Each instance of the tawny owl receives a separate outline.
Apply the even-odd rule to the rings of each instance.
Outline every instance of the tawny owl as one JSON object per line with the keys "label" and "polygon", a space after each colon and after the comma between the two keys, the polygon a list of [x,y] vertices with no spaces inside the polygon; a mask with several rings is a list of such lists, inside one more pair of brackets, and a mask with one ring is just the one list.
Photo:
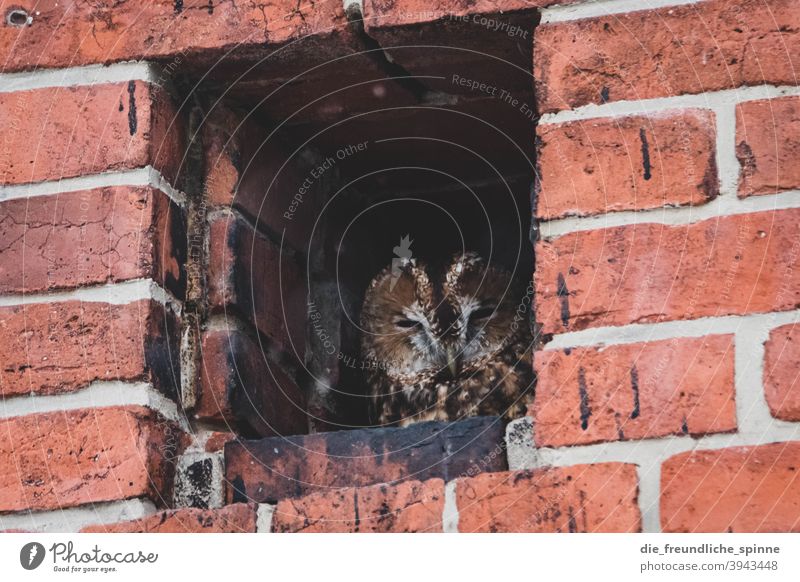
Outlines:
{"label": "tawny owl", "polygon": [[530,302],[505,270],[487,263],[475,253],[457,254],[449,264],[435,267],[418,260],[406,260],[387,268],[375,277],[367,290],[361,316],[362,350],[370,393],[370,410],[373,423],[403,425],[426,420],[452,420],[473,415],[496,415],[513,418],[523,415],[533,396],[534,375],[531,368],[532,336],[529,320]]}

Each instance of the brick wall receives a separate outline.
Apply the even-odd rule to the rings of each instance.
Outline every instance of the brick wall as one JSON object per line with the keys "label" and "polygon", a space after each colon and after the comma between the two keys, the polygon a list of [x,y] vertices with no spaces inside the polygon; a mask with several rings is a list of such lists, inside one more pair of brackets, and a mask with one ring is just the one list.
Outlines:
{"label": "brick wall", "polygon": [[[204,2],[152,2],[144,6],[2,2],[0,97],[0,342],[5,358],[0,375],[1,529],[63,531],[793,531],[800,529],[800,399],[797,388],[798,256],[800,97],[793,74],[800,66],[798,0],[751,0],[653,1],[651,11],[630,0],[590,2],[439,2],[435,11],[412,0],[363,2],[363,25],[353,26],[339,1],[312,6],[280,1],[262,9]],[[534,359],[540,382],[530,416],[510,425],[502,462],[473,460],[469,469],[398,478],[412,462],[393,455],[391,463],[370,468],[370,481],[274,497],[262,491],[237,499],[242,489],[227,480],[222,449],[241,435],[304,434],[308,429],[297,345],[305,345],[305,275],[308,223],[278,219],[310,162],[227,103],[187,100],[186,84],[232,70],[251,94],[264,95],[300,71],[314,70],[307,82],[321,92],[398,71],[360,53],[381,45],[406,74],[431,77],[456,69],[523,92],[533,85],[538,106],[535,307],[548,341]],[[519,57],[511,35],[490,28],[501,17],[506,24],[534,28],[532,71],[499,78],[470,52],[390,51],[428,37],[443,45],[477,48],[502,60]],[[387,81],[385,94],[398,106],[416,102],[419,86]],[[374,94],[348,93],[342,112],[370,106]],[[320,60],[355,54],[359,65],[314,69]],[[21,26],[5,20],[10,10],[23,10],[32,20]],[[299,115],[302,124],[331,112],[311,107]],[[458,88],[432,80],[431,90],[457,93]],[[253,71],[249,66],[276,51],[276,58]],[[337,436],[315,440],[326,451]],[[292,115],[296,102],[286,99],[284,115]],[[485,435],[477,450],[495,449]],[[262,205],[266,183],[274,194]]]}
{"label": "brick wall", "polygon": [[170,94],[157,83],[157,70],[146,63],[105,70],[66,69],[62,72],[3,73],[0,103],[3,143],[0,194],[0,237],[2,241],[0,338],[5,361],[0,372],[3,496],[0,519],[3,529],[76,530],[86,524],[143,516],[171,503],[175,460],[187,443],[187,426],[179,406],[181,307],[186,288],[186,197],[178,183],[185,143],[184,117]]}
{"label": "brick wall", "polygon": [[634,463],[638,468],[639,504],[644,531],[796,531],[800,526],[797,468],[800,420],[795,407],[798,377],[792,341],[800,314],[800,278],[798,274],[800,185],[795,172],[799,135],[796,122],[800,93],[791,72],[800,62],[797,1],[774,1],[756,8],[746,1],[708,0],[699,2],[662,2],[654,10],[637,11],[633,2],[609,2],[546,10],[534,42],[534,73],[541,116],[537,130],[539,176],[536,215],[540,218],[535,279],[537,318],[552,337],[535,359],[538,381],[536,404],[531,408],[532,441],[512,452],[512,468],[563,465],[594,461]]}

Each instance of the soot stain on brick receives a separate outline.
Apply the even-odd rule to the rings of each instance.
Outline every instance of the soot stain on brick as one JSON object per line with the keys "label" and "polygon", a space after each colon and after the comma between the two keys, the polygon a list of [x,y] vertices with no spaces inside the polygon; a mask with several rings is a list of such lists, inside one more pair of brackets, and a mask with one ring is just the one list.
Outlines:
{"label": "soot stain on brick", "polygon": [[132,136],[136,133],[138,124],[137,119],[137,115],[135,93],[136,85],[134,81],[129,81],[128,86],[129,101],[128,122],[130,135]]}
{"label": "soot stain on brick", "polygon": [[183,10],[183,6],[184,4],[183,0],[175,0],[174,3],[174,11],[176,14],[180,14]]}
{"label": "soot stain on brick", "polygon": [[591,412],[585,377],[585,371],[583,367],[580,367],[578,371],[578,380],[580,400],[580,412],[581,426],[584,431],[588,428],[588,422]]}
{"label": "soot stain on brick", "polygon": [[391,516],[392,512],[386,500],[382,500],[379,510],[379,522],[387,519]]}
{"label": "soot stain on brick", "polygon": [[644,128],[640,128],[639,136],[642,144],[641,149],[643,162],[644,178],[646,180],[650,180],[652,176],[651,171],[651,165],[650,158],[649,145],[647,139],[646,132]]}
{"label": "soot stain on brick", "polygon": [[718,171],[715,156],[715,152],[710,152],[709,159],[701,184],[702,191],[705,192],[709,199],[717,198],[719,191]]}
{"label": "soot stain on brick", "polygon": [[625,440],[625,436],[620,419],[621,416],[619,412],[615,412],[614,416],[619,440]]}
{"label": "soot stain on brick", "polygon": [[683,435],[688,435],[689,433],[689,429],[687,419],[684,415],[681,428]]}
{"label": "soot stain on brick", "polygon": [[600,95],[601,104],[602,103],[607,103],[609,99],[610,95],[610,93],[609,88],[604,86],[601,90]]}
{"label": "soot stain on brick", "polygon": [[581,517],[582,517],[583,529],[584,533],[589,531],[588,522],[587,512],[586,508],[587,506],[586,497],[586,493],[583,489],[579,490],[580,506]]}
{"label": "soot stain on brick", "polygon": [[213,15],[214,9],[213,0],[209,0],[208,3],[207,10],[209,15]]}
{"label": "soot stain on brick", "polygon": [[232,503],[247,502],[246,488],[242,477],[240,474],[231,480],[231,485],[233,489]]}
{"label": "soot stain on brick", "polygon": [[354,501],[354,509],[355,527],[355,531],[358,532],[360,525],[359,507],[358,500],[358,493],[356,489],[353,493]]}
{"label": "soot stain on brick", "polygon": [[167,311],[160,310],[152,312],[151,327],[151,339],[144,348],[145,362],[153,378],[157,380],[157,389],[170,398],[174,398],[178,396],[179,376],[180,376],[176,360],[174,356],[176,348],[173,339],[175,335],[169,332],[175,329],[176,323]]}
{"label": "soot stain on brick", "polygon": [[630,371],[632,392],[633,394],[633,409],[630,415],[631,420],[640,417],[640,399],[639,380],[637,367],[633,365]]}
{"label": "soot stain on brick", "polygon": [[562,273],[559,273],[557,279],[557,296],[559,297],[561,308],[561,320],[564,327],[568,327],[570,317],[569,298],[569,291],[567,287],[565,279]]}
{"label": "soot stain on brick", "polygon": [[574,508],[570,505],[568,508],[568,527],[569,533],[577,533],[577,525],[574,513]]}

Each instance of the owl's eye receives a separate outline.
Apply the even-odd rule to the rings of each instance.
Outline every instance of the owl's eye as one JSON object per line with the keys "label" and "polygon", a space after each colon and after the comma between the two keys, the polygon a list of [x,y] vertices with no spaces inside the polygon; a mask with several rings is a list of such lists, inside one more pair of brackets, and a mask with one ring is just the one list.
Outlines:
{"label": "owl's eye", "polygon": [[395,321],[395,326],[402,328],[412,328],[420,325],[421,322],[410,319],[399,319]]}
{"label": "owl's eye", "polygon": [[470,321],[478,321],[486,319],[490,317],[495,311],[495,306],[487,306],[474,310],[470,315]]}

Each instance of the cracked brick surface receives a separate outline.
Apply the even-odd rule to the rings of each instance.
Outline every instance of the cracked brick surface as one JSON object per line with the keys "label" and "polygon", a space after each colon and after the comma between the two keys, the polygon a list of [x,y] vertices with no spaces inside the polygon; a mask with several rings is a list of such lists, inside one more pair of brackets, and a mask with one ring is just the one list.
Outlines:
{"label": "cracked brick surface", "polygon": [[186,238],[184,213],[163,193],[148,187],[111,187],[47,196],[10,200],[0,203],[0,251],[4,258],[0,265],[0,292],[13,294],[38,292],[141,278],[152,278],[178,297],[182,296],[185,285]]}

